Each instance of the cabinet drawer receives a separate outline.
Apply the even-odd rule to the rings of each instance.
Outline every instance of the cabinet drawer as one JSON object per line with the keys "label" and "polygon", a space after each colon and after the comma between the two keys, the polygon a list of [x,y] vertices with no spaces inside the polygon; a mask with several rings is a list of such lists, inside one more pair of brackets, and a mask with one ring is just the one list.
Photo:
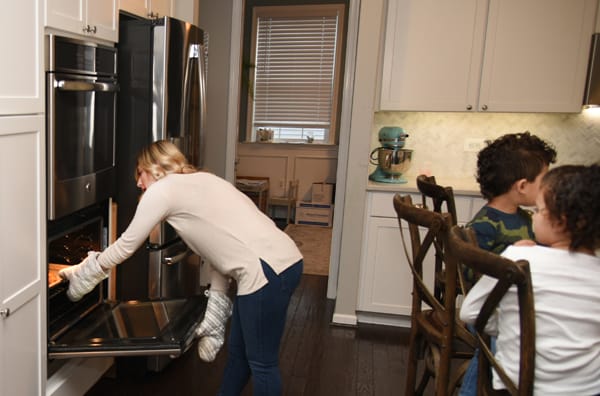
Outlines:
{"label": "cabinet drawer", "polygon": [[[370,208],[369,212],[370,216],[379,217],[392,217],[396,218],[396,213],[394,209],[393,203],[393,199],[396,193],[394,192],[375,192],[370,194]],[[417,194],[399,193],[402,195],[410,195],[414,203],[421,202],[421,196]]]}
{"label": "cabinet drawer", "polygon": [[[369,215],[375,217],[396,217],[396,213],[393,206],[393,199],[396,193],[392,192],[374,192],[370,194],[370,202]],[[485,202],[483,199],[469,196],[455,196],[455,202],[457,213],[457,223],[462,224],[467,223]],[[420,194],[412,193],[400,193],[403,195],[410,195],[412,199],[413,203],[421,203],[422,199]]]}

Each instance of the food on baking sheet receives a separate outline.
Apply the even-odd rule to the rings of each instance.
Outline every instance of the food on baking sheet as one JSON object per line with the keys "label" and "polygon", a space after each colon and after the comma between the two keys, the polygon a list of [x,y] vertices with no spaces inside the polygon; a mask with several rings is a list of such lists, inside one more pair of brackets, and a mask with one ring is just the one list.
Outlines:
{"label": "food on baking sheet", "polygon": [[62,278],[59,276],[58,272],[62,269],[68,267],[68,265],[62,264],[49,263],[48,274],[48,287],[52,287],[62,282]]}

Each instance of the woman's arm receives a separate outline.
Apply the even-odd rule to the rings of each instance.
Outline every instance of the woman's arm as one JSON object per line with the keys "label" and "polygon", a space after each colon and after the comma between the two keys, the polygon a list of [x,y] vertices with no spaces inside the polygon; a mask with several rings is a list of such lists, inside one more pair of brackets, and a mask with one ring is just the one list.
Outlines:
{"label": "woman's arm", "polygon": [[142,195],[134,216],[128,227],[118,239],[98,256],[98,262],[103,268],[108,269],[122,262],[131,256],[144,242],[155,226],[168,217],[169,209],[169,202],[166,195],[162,193],[160,186],[157,181]]}
{"label": "woman's arm", "polygon": [[209,262],[205,261],[204,264],[209,266],[209,275],[210,291],[217,291],[227,293],[230,284],[229,282],[229,278],[223,275],[215,269]]}

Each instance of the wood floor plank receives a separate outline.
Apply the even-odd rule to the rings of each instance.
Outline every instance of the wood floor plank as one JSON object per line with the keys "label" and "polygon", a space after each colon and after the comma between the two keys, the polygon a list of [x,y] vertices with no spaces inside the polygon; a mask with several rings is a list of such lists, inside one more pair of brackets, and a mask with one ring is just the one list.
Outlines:
{"label": "wood floor plank", "polygon": [[[408,329],[369,325],[361,325],[357,327],[336,326],[331,324],[335,301],[326,299],[327,285],[327,276],[303,275],[301,283],[291,299],[287,315],[287,321],[280,352],[280,363],[284,396],[336,396],[357,395],[372,396],[401,395],[404,391],[408,334]],[[87,396],[121,395],[126,396],[215,395],[219,387],[227,355],[227,342],[213,363],[202,362],[197,355],[195,345],[182,356],[173,360],[162,372],[137,375],[117,374],[115,368],[87,392]],[[252,396],[251,383],[244,390],[242,396]],[[127,360],[119,360],[125,365]]]}

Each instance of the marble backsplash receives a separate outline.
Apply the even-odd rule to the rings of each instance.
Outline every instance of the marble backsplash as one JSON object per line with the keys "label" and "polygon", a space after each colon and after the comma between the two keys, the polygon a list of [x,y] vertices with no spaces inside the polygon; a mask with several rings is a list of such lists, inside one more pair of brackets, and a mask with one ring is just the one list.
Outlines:
{"label": "marble backsplash", "polygon": [[529,113],[444,113],[422,112],[375,112],[371,143],[372,149],[380,146],[377,133],[382,126],[400,126],[409,134],[405,148],[414,150],[411,167],[406,176],[411,177],[424,173],[436,175],[438,180],[446,178],[454,179],[473,178],[475,174],[477,152],[465,151],[465,140],[470,138],[490,140],[507,133],[521,132],[527,130],[552,144],[558,152],[557,164],[588,164],[600,162],[600,113],[586,112],[573,114]]}

